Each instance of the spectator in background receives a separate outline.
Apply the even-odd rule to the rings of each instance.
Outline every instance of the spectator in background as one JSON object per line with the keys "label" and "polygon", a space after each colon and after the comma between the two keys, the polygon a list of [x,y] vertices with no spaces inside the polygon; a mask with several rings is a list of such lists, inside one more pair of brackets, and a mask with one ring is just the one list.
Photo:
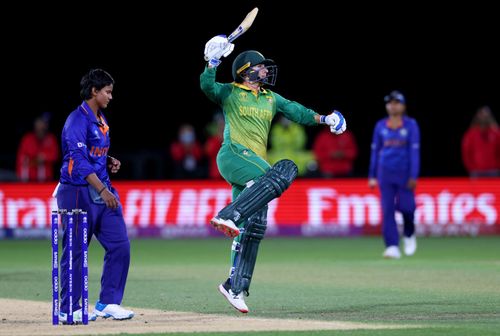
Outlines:
{"label": "spectator in background", "polygon": [[272,126],[270,133],[270,140],[271,148],[268,152],[268,159],[270,164],[272,165],[283,159],[289,159],[295,162],[298,168],[298,175],[303,176],[307,174],[309,169],[315,169],[316,165],[313,153],[305,149],[307,138],[304,127],[296,123],[293,123],[288,119],[283,116],[280,116],[277,123]]}
{"label": "spectator in background", "polygon": [[316,138],[313,145],[313,150],[318,163],[321,176],[326,177],[340,177],[352,175],[353,163],[357,156],[358,151],[354,136],[350,131],[345,131],[342,135],[334,136],[328,129],[323,129]]}
{"label": "spectator in background", "polygon": [[478,109],[469,128],[466,132],[462,140],[462,158],[465,166],[468,172],[471,177],[495,177],[500,176],[500,132],[496,121],[489,106],[484,106]]}
{"label": "spectator in background", "polygon": [[22,138],[18,149],[17,156],[16,170],[18,179],[25,182],[32,181],[45,182],[54,180],[54,164],[59,158],[59,148],[57,138],[55,135],[49,132],[49,116],[46,114],[35,119],[34,124],[34,130],[25,134]]}
{"label": "spectator in background", "polygon": [[398,210],[402,213],[404,221],[404,253],[409,256],[415,253],[417,246],[414,221],[415,201],[414,191],[419,171],[420,161],[420,132],[416,120],[405,115],[406,110],[405,97],[398,91],[393,91],[384,98],[388,115],[389,116],[378,121],[375,127],[371,147],[371,158],[369,174],[369,186],[372,188],[379,185],[383,215],[383,234],[386,248],[383,254],[384,258],[400,259],[399,235],[395,218],[395,211]]}
{"label": "spectator in background", "polygon": [[174,177],[179,179],[186,178],[198,178],[203,176],[203,170],[201,166],[202,154],[202,148],[196,139],[195,131],[192,125],[184,124],[179,130],[178,137],[178,141],[171,144],[170,153],[175,165],[174,170]]}
{"label": "spectator in background", "polygon": [[223,134],[225,125],[224,118],[222,113],[218,113],[214,115],[214,121],[208,125],[207,129],[209,136],[207,140],[204,148],[204,152],[208,160],[208,175],[210,179],[223,179],[218,169],[216,161],[218,152],[221,147],[223,140]]}

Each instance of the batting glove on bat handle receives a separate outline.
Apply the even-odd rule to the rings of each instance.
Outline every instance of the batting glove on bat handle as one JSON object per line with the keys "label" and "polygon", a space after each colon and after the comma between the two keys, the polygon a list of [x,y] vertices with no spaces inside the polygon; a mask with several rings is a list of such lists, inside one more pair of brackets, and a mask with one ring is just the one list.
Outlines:
{"label": "batting glove on bat handle", "polygon": [[320,123],[326,124],[326,125],[330,126],[330,131],[335,134],[338,135],[343,133],[346,129],[346,121],[342,114],[335,110],[329,115],[325,116],[321,116],[320,121]]}
{"label": "batting glove on bat handle", "polygon": [[212,59],[220,59],[222,56],[227,57],[234,49],[234,44],[230,43],[225,35],[217,35],[208,41],[205,46],[204,55],[205,60],[208,61]]}

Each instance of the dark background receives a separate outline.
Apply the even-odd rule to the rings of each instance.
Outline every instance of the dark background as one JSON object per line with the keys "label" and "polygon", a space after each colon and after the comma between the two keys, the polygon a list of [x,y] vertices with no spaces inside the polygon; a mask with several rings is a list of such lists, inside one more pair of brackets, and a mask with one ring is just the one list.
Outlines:
{"label": "dark background", "polygon": [[[364,4],[358,1],[347,6],[309,1],[295,4],[270,1],[224,2],[184,2],[174,3],[144,3],[105,5],[98,3],[82,3],[81,8],[49,7],[42,5],[5,10],[3,28],[5,35],[3,50],[3,94],[0,168],[13,169],[17,145],[23,133],[31,129],[33,119],[45,111],[52,114],[51,129],[59,136],[65,118],[79,103],[79,80],[92,67],[102,67],[112,74],[116,81],[113,101],[105,114],[111,127],[112,145],[110,154],[124,159],[124,169],[119,178],[138,178],[127,166],[150,159],[141,178],[168,178],[171,170],[166,155],[170,142],[176,138],[179,125],[186,122],[194,124],[201,141],[205,136],[205,125],[211,121],[216,107],[199,90],[199,75],[204,68],[203,49],[206,41],[216,34],[230,34],[253,7],[261,9],[251,29],[236,41],[235,51],[219,66],[218,81],[232,82],[230,71],[232,60],[243,50],[256,49],[277,62],[279,70],[276,92],[324,114],[335,108],[343,113],[360,149],[355,168],[356,176],[366,176],[369,158],[369,146],[375,121],[385,116],[383,97],[393,89],[401,90],[407,98],[409,115],[418,119],[422,135],[422,176],[465,175],[460,153],[461,138],[478,106],[488,103],[496,116],[499,108],[498,21],[491,7],[449,6],[443,8],[394,4]],[[308,128],[310,144],[318,128]]]}

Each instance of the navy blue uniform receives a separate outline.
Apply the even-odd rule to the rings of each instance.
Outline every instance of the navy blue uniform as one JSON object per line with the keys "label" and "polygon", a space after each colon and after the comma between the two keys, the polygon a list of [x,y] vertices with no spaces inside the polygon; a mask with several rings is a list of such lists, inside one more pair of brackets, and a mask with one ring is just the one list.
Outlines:
{"label": "navy blue uniform", "polygon": [[415,119],[404,116],[401,125],[394,129],[388,126],[389,118],[381,119],[375,126],[371,148],[371,158],[369,174],[370,178],[377,178],[382,198],[383,222],[383,233],[386,246],[399,246],[399,236],[395,219],[395,210],[399,211],[403,214],[404,222],[404,234],[408,237],[414,234],[414,221],[415,201],[414,192],[407,185],[409,178],[417,179],[420,165],[420,134],[418,125]]}
{"label": "navy blue uniform", "polygon": [[[99,178],[118,199],[118,195],[112,186],[107,171],[107,154],[110,145],[109,128],[103,114],[99,111],[97,119],[88,104],[84,102],[68,116],[62,132],[62,141],[63,161],[61,171],[60,185],[57,192],[57,198],[58,208],[71,210],[77,208],[88,212],[89,244],[93,234],[105,249],[104,266],[101,281],[101,289],[99,301],[105,304],[121,304],[124,292],[130,261],[130,246],[121,206],[116,209],[108,208],[96,191],[85,179],[90,173],[95,173]],[[79,300],[81,296],[81,242],[79,238],[81,233],[81,226],[75,223],[73,237],[73,273],[73,311],[80,309]],[[63,237],[63,254],[61,264],[61,312],[68,312],[68,279],[67,272],[68,260],[66,222],[63,215],[63,225],[65,229]]]}

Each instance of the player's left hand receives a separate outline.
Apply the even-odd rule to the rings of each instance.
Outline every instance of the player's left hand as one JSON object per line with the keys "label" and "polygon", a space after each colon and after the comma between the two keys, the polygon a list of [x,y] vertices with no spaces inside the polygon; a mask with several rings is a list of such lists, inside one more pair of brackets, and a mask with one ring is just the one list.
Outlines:
{"label": "player's left hand", "polygon": [[107,162],[107,166],[111,173],[117,173],[119,170],[121,166],[121,162],[117,159],[113,157],[109,156],[108,155]]}
{"label": "player's left hand", "polygon": [[335,110],[331,113],[332,114],[326,116],[325,119],[325,123],[330,126],[330,131],[333,133],[337,135],[342,134],[346,129],[346,123],[345,119],[341,113]]}

